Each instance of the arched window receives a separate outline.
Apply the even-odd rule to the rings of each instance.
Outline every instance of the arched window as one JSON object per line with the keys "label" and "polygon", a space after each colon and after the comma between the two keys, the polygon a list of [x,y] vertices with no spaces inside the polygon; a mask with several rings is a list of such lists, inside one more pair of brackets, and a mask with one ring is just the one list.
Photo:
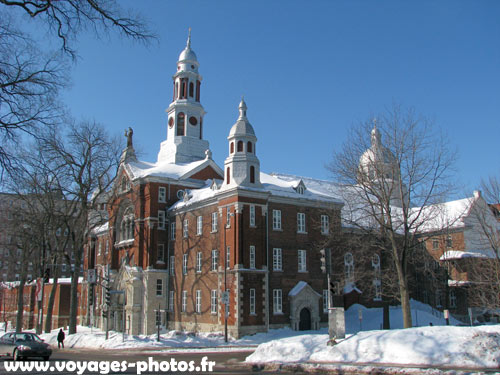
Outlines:
{"label": "arched window", "polygon": [[181,99],[186,98],[187,94],[187,79],[183,78],[181,80],[181,93],[180,97]]}
{"label": "arched window", "polygon": [[237,152],[243,152],[243,143],[242,141],[238,141],[237,146]]}
{"label": "arched window", "polygon": [[252,142],[249,141],[247,144],[247,151],[248,153],[252,153],[253,152],[252,149]]}
{"label": "arched window", "polygon": [[185,122],[185,117],[184,113],[180,112],[178,115],[177,120],[177,136],[184,136]]}
{"label": "arched window", "polygon": [[119,226],[120,231],[119,236],[117,236],[119,241],[123,241],[133,239],[134,237],[134,222],[135,222],[133,213],[132,208],[129,207],[124,213],[121,219]]}
{"label": "arched window", "polygon": [[196,101],[199,102],[200,100],[200,91],[201,83],[198,79],[197,83],[196,92]]}
{"label": "arched window", "polygon": [[231,142],[230,145],[230,153],[233,154],[234,152],[234,142]]}
{"label": "arched window", "polygon": [[255,168],[254,166],[250,166],[250,183],[255,183]]}
{"label": "arched window", "polygon": [[230,167],[227,168],[227,172],[226,179],[228,185],[230,182]]}
{"label": "arched window", "polygon": [[354,259],[352,254],[350,253],[346,253],[344,257],[345,273],[345,279],[346,283],[349,282],[353,282],[354,280]]}
{"label": "arched window", "polygon": [[194,96],[194,85],[191,81],[189,84],[189,96],[192,97]]}

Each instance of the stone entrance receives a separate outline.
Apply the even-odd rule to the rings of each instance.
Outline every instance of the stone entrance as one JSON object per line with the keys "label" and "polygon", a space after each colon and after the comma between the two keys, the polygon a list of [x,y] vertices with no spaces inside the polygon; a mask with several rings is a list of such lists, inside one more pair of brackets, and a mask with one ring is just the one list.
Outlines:
{"label": "stone entrance", "polygon": [[299,330],[302,331],[311,329],[311,314],[308,308],[304,307],[300,312]]}
{"label": "stone entrance", "polygon": [[320,316],[319,313],[319,302],[321,295],[314,290],[309,284],[304,281],[300,281],[296,285],[289,293],[288,295],[290,302],[290,309],[291,327],[295,330],[314,330],[319,329]]}

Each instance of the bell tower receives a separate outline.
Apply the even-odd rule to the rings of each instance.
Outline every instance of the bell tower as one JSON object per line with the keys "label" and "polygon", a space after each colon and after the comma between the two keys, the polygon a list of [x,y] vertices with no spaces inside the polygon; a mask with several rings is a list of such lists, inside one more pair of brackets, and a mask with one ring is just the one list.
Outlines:
{"label": "bell tower", "polygon": [[247,107],[243,97],[239,105],[239,116],[236,122],[231,129],[228,137],[229,145],[229,154],[225,161],[225,176],[223,188],[229,188],[234,186],[261,187],[260,176],[260,162],[256,155],[256,145],[257,139],[253,128],[247,118]]}
{"label": "bell tower", "polygon": [[163,161],[170,163],[187,163],[204,159],[209,146],[209,142],[203,139],[203,119],[205,112],[203,107],[200,102],[200,98],[202,77],[198,72],[199,64],[196,54],[191,48],[191,28],[189,31],[186,46],[179,56],[177,64],[177,71],[173,77],[173,101],[166,110],[167,114],[167,140],[162,142],[160,151],[158,155],[158,162]]}

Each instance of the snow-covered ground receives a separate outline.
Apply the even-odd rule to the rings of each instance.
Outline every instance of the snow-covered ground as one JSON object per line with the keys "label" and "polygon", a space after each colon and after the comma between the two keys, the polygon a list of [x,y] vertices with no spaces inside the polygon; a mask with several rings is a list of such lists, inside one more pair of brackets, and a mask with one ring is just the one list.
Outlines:
{"label": "snow-covered ground", "polygon": [[[409,329],[402,329],[402,316],[400,308],[391,308],[391,330],[380,330],[382,315],[380,309],[367,309],[358,305],[352,306],[346,313],[346,329],[348,333],[345,340],[337,340],[338,344],[334,346],[327,346],[328,335],[311,331],[306,334],[263,343],[245,361],[252,363],[262,363],[277,362],[281,363],[302,362],[336,362],[353,364],[372,363],[399,364],[421,366],[440,366],[482,368],[500,368],[500,325],[472,327],[444,326],[444,319],[428,306],[412,301],[412,306],[414,325],[418,323],[423,326]],[[360,332],[359,309],[362,309],[362,330]],[[452,320],[451,324],[459,324],[459,321]]]}
{"label": "snow-covered ground", "polygon": [[[412,301],[413,323],[421,327],[402,329],[402,316],[400,307],[391,307],[390,314],[391,330],[380,330],[382,322],[382,309],[368,309],[356,304],[346,311],[346,324],[347,338],[332,347],[327,346],[328,336],[326,327],[319,331],[294,331],[288,328],[279,329],[237,339],[230,338],[226,345],[223,333],[190,333],[171,331],[162,334],[158,343],[156,334],[135,336],[118,333],[111,331],[107,341],[103,331],[78,326],[78,334],[66,335],[65,346],[74,348],[139,349],[178,351],[238,351],[257,347],[254,353],[247,358],[247,362],[256,363],[278,362],[282,363],[303,362],[343,362],[351,364],[362,363],[380,363],[407,364],[421,366],[437,366],[442,365],[455,366],[500,368],[500,325],[473,327],[458,327],[459,321],[451,320],[452,326],[445,326],[445,321],[441,314],[426,305]],[[57,329],[51,333],[40,336],[57,348]],[[362,319],[360,323],[359,316],[360,308]]]}

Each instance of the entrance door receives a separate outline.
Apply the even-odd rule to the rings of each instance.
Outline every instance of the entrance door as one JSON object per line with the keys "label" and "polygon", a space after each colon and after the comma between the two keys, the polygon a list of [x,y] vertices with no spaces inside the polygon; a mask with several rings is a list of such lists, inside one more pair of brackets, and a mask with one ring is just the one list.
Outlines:
{"label": "entrance door", "polygon": [[307,308],[303,308],[300,312],[299,330],[303,331],[304,330],[311,330],[311,314],[309,309]]}

